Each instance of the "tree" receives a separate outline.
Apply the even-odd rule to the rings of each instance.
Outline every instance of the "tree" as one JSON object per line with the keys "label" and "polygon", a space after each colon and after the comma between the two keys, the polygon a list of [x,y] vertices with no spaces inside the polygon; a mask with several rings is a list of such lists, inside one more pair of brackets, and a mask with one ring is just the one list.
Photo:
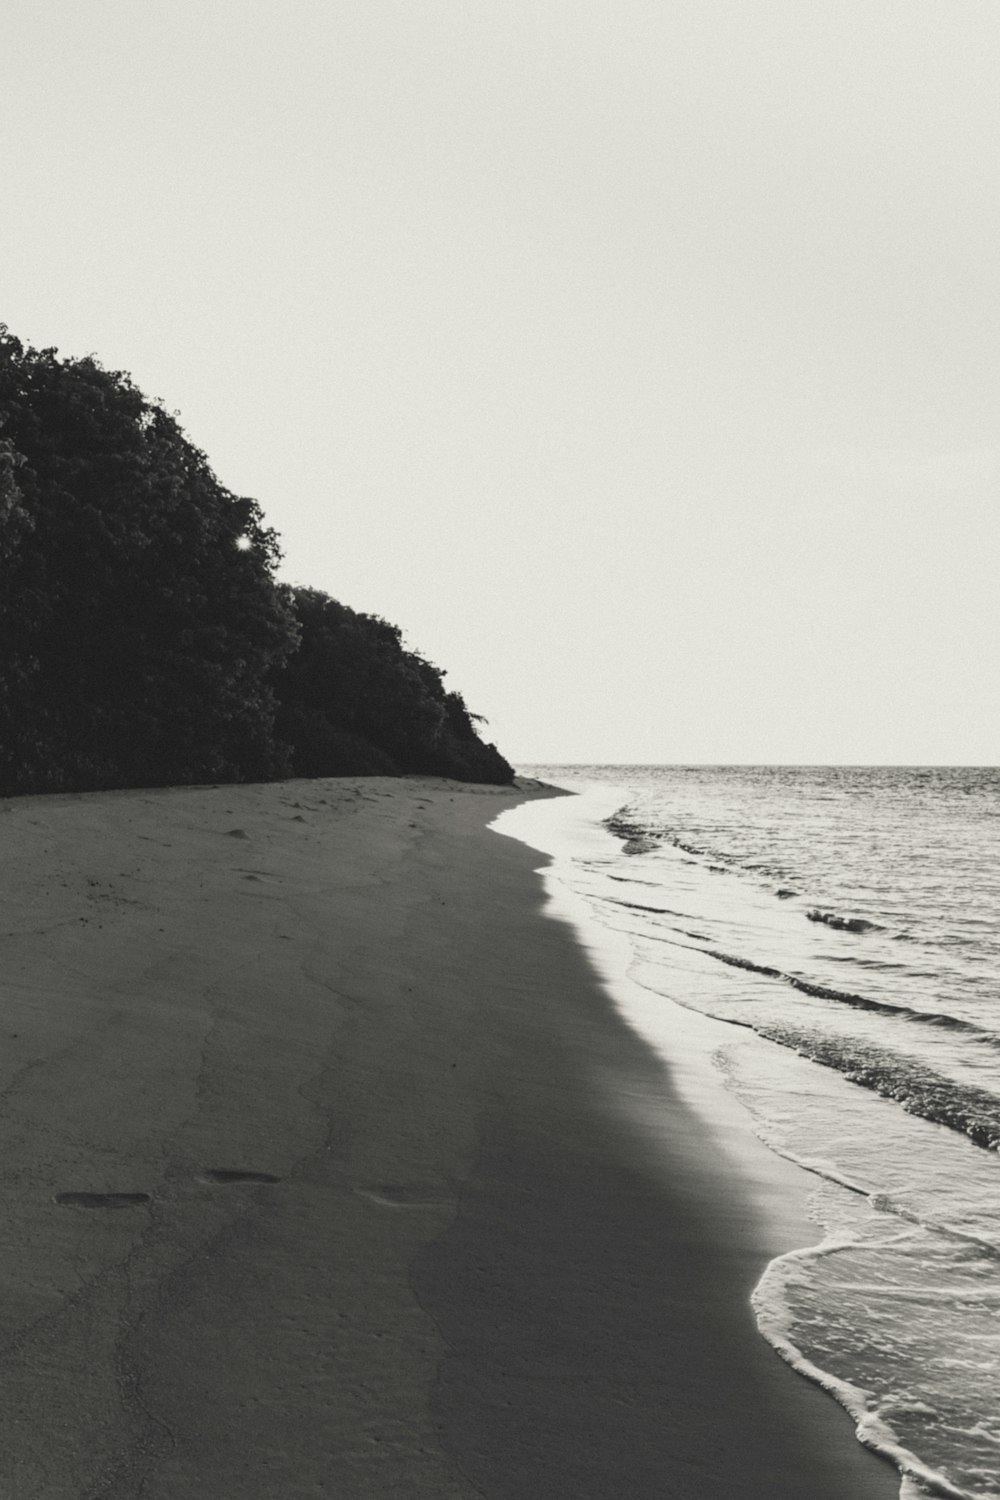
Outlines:
{"label": "tree", "polygon": [[275,582],[279,543],[254,500],[229,493],[163,405],[146,399],[126,373],[106,371],[94,357],[60,360],[55,349],[32,350],[0,326],[0,795],[304,775],[418,772],[509,783],[514,773],[493,746],[483,744],[460,695],[444,691],[442,670],[403,647],[400,629],[377,616],[361,614],[312,589],[289,590]]}
{"label": "tree", "polygon": [[482,743],[460,695],[444,692],[442,670],[403,647],[400,629],[377,616],[361,614],[314,589],[296,589],[293,596],[301,643],[276,674],[275,684],[280,704],[278,730],[291,743],[295,773],[305,775],[365,773],[390,770],[450,776],[465,780],[510,783],[514,772],[493,747]]}
{"label": "tree", "polygon": [[31,351],[0,326],[0,567],[0,641],[4,647],[0,687],[0,791],[15,792],[265,778],[288,768],[273,731],[275,705],[267,674],[296,644],[296,632],[288,593],[274,583],[279,544],[254,501],[233,496],[218,483],[206,460],[162,407],[145,399],[126,374],[105,371],[94,358],[60,361],[55,350]]}

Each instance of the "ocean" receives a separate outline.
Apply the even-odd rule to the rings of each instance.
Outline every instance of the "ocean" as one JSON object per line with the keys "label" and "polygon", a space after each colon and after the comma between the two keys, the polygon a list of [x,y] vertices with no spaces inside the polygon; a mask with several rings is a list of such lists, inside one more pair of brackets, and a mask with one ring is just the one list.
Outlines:
{"label": "ocean", "polygon": [[724,1022],[711,1064],[766,1146],[812,1173],[817,1244],[773,1260],[752,1296],[758,1326],[783,1357],[849,1407],[865,1440],[898,1463],[904,1497],[940,1494],[972,1500],[1000,1500],[1000,868],[1000,770],[992,768],[594,767],[532,766],[524,773],[588,795],[558,817],[591,819],[587,837],[563,838],[550,877],[587,904],[591,917],[629,942],[629,978],[667,1011],[666,1001]]}

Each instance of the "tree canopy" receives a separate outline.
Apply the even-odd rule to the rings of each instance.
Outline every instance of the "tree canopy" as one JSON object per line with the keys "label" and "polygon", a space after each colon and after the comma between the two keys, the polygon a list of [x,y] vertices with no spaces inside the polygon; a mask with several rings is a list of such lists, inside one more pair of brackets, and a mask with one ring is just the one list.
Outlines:
{"label": "tree canopy", "polygon": [[510,781],[512,770],[492,747],[483,745],[459,696],[444,692],[440,670],[403,648],[397,627],[354,611],[312,590],[291,590],[275,580],[280,545],[254,500],[229,493],[163,405],[146,399],[125,373],[106,371],[95,358],[60,359],[54,349],[35,351],[0,328],[0,794],[375,772],[434,771],[470,779]]}
{"label": "tree canopy", "polygon": [[512,779],[512,769],[491,744],[483,744],[460,694],[444,690],[443,672],[420,656],[403,648],[400,629],[376,616],[360,613],[311,588],[294,590],[294,606],[301,644],[276,673],[279,734],[292,746],[293,764],[300,775],[347,774],[353,771],[402,771],[449,776],[464,780],[505,783]]}

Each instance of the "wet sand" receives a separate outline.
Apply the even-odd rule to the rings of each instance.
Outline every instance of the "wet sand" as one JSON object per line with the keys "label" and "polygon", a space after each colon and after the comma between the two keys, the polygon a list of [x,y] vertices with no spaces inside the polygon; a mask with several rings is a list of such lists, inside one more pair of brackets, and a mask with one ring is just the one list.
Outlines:
{"label": "wet sand", "polygon": [[[666,1069],[618,1018],[568,928],[541,915],[540,856],[485,826],[526,794],[427,781],[367,779],[21,799],[0,804],[5,912],[0,932],[0,1340],[0,1489],[20,1500],[73,1500],[441,1497],[445,1500],[889,1500],[899,1491],[896,1473],[857,1445],[846,1413],[784,1366],[756,1332],[747,1299],[769,1253],[750,1193],[673,1092]],[[660,1123],[655,1140],[626,1120],[653,1112]],[[636,1109],[608,1108],[608,1088]]]}

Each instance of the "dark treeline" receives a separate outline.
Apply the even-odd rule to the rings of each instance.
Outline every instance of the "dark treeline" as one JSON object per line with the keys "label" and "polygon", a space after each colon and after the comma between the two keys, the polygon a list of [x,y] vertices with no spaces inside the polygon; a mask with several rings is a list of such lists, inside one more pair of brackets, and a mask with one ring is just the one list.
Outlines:
{"label": "dark treeline", "polygon": [[60,360],[54,350],[33,351],[0,326],[0,795],[328,775],[426,773],[494,783],[510,782],[513,770],[493,746],[483,742],[460,695],[445,691],[442,671],[403,646],[398,628],[310,589],[290,589],[274,579],[280,546],[255,501],[228,492],[167,410],[144,397],[126,374],[106,371],[94,358]]}

